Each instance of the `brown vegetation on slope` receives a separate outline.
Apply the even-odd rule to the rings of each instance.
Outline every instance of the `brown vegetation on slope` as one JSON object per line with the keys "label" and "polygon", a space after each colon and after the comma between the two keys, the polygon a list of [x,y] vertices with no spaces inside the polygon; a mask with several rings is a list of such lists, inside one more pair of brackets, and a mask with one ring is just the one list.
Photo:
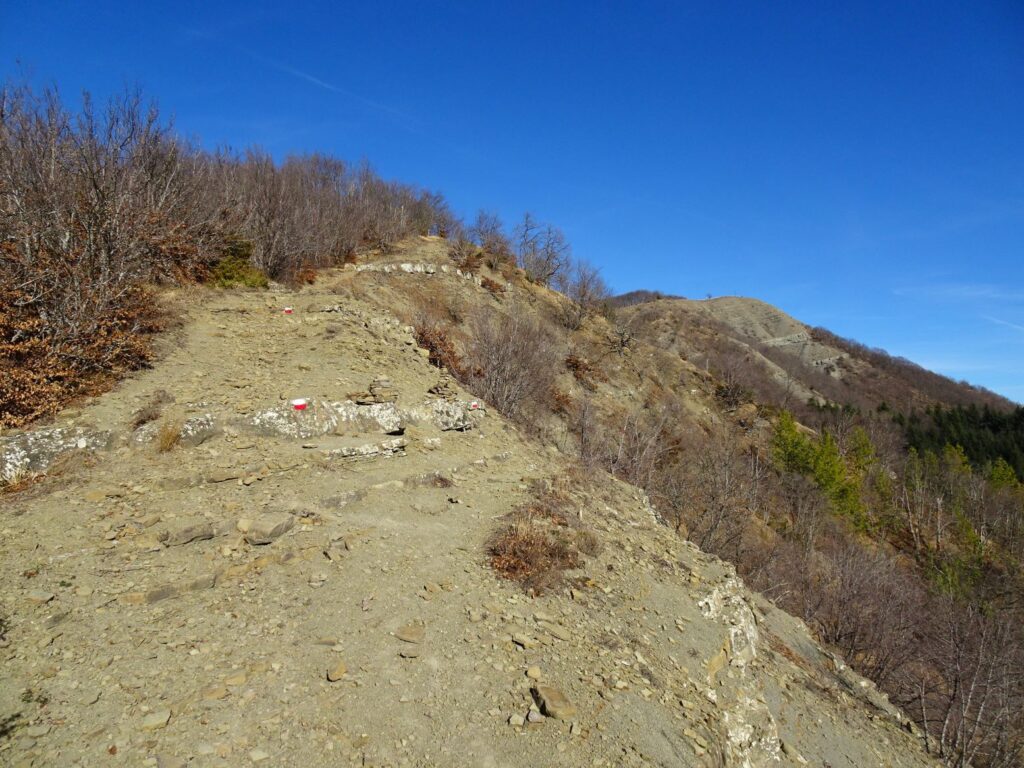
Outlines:
{"label": "brown vegetation on slope", "polygon": [[280,164],[258,150],[211,154],[182,141],[138,93],[125,93],[101,109],[86,95],[79,113],[69,112],[55,91],[35,92],[25,86],[7,85],[0,93],[0,427],[17,426],[54,412],[70,398],[95,391],[120,373],[146,364],[150,354],[147,335],[160,327],[153,310],[152,285],[210,280],[220,284],[258,284],[267,278],[307,282],[313,268],[338,263],[360,248],[387,248],[408,234],[448,231],[454,220],[441,196],[382,180],[367,167],[351,167],[336,159],[319,155],[291,158]]}
{"label": "brown vegetation on slope", "polygon": [[[901,432],[885,413],[806,405],[797,392],[758,372],[762,363],[733,342],[729,328],[711,319],[649,332],[658,315],[646,317],[626,310],[610,316],[592,311],[576,330],[562,322],[564,298],[513,273],[500,309],[483,291],[438,289],[430,295],[433,306],[451,304],[450,325],[477,376],[490,365],[470,351],[481,338],[473,320],[481,314],[500,326],[505,311],[544,330],[527,334],[555,352],[541,369],[554,372],[549,396],[524,396],[531,408],[509,412],[535,435],[577,455],[588,471],[603,469],[646,489],[660,517],[703,548],[735,563],[750,584],[802,619],[854,667],[875,681],[920,724],[929,750],[951,764],[1013,765],[1021,749],[1021,725],[1014,714],[1024,701],[1021,678],[1012,671],[1020,664],[1019,607],[1006,600],[1006,582],[1020,584],[1021,527],[1013,523],[1024,519],[1024,491],[995,489],[984,475],[951,457],[917,463],[905,453]],[[550,540],[531,528],[506,526],[497,533],[503,558],[493,562],[503,572],[529,572],[528,551],[547,564],[560,559]],[[796,409],[809,427],[797,426],[796,433],[819,456],[807,471],[782,463],[773,446],[776,416],[785,407]],[[485,346],[505,378],[530,377],[538,369],[519,355],[522,335],[491,336]],[[410,282],[387,287],[387,304],[403,304],[402,293],[422,290]],[[807,379],[818,392],[837,381],[823,370],[813,370]],[[683,333],[690,348],[709,351],[707,357],[686,360],[676,342]],[[462,382],[494,405],[477,378],[467,375]],[[747,382],[762,382],[754,398]]]}

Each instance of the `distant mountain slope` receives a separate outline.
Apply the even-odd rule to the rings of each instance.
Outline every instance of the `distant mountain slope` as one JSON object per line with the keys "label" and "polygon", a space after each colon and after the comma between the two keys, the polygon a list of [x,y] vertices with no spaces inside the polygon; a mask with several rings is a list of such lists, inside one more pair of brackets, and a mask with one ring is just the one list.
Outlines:
{"label": "distant mountain slope", "polygon": [[826,329],[810,327],[763,301],[740,297],[725,297],[701,301],[666,298],[619,304],[634,333],[656,346],[673,351],[765,402],[786,405],[809,399],[874,410],[883,404],[901,411],[921,410],[935,404],[988,406],[1000,410],[1011,410],[1015,404],[995,393],[935,374],[909,361],[837,336]]}
{"label": "distant mountain slope", "polygon": [[607,302],[614,307],[624,307],[664,299],[681,299],[685,297],[668,294],[664,294],[659,291],[654,291],[641,289],[621,294],[610,298]]}

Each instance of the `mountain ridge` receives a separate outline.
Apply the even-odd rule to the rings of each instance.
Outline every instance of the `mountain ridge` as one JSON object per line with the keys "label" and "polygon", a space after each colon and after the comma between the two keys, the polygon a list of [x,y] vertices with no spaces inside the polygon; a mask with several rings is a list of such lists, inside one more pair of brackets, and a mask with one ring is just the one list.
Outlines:
{"label": "mountain ridge", "polygon": [[[41,441],[72,435],[63,465],[33,466],[37,480],[6,499],[2,562],[11,681],[0,696],[4,713],[17,712],[5,755],[29,765],[102,759],[116,763],[305,765],[331,753],[346,762],[387,765],[804,765],[930,765],[907,718],[869,683],[815,643],[807,627],[747,590],[731,565],[703,553],[663,524],[641,490],[603,474],[582,473],[565,456],[534,441],[439,372],[415,342],[414,330],[390,313],[398,295],[442,291],[449,300],[495,300],[473,276],[429,259],[437,243],[426,241],[405,260],[368,261],[299,290],[274,288],[268,293],[192,291],[177,296],[185,321],[160,343],[158,360],[102,396],[60,414],[54,426],[23,433]],[[488,566],[488,539],[518,505],[572,513],[560,529],[593,538],[564,587],[527,595]],[[17,461],[16,435],[0,439],[5,461]],[[545,301],[555,297],[508,283],[506,290]],[[177,441],[165,446],[163,435],[177,424]],[[136,424],[156,404],[154,420]],[[82,435],[107,435],[94,444]]]}

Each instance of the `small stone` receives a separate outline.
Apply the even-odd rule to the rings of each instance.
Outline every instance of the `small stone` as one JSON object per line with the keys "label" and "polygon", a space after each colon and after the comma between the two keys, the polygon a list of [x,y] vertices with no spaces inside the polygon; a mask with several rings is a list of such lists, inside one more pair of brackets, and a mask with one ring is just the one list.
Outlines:
{"label": "small stone", "polygon": [[536,640],[522,633],[514,633],[512,636],[512,641],[523,648],[528,649],[536,648],[537,644]]}
{"label": "small stone", "polygon": [[236,687],[244,685],[247,681],[247,674],[243,671],[239,671],[232,674],[225,679],[224,684],[230,687]]}
{"label": "small stone", "polygon": [[24,733],[29,737],[35,739],[44,736],[50,732],[51,726],[47,724],[36,724],[38,725],[31,726],[25,729]]}
{"label": "small stone", "polygon": [[539,685],[533,689],[534,695],[544,714],[549,717],[556,719],[570,719],[575,716],[577,711],[576,706],[572,704],[562,691],[551,686]]}
{"label": "small stone", "polygon": [[532,666],[527,670],[526,675],[529,679],[536,680],[541,680],[541,669],[537,666]]}
{"label": "small stone", "polygon": [[347,665],[343,662],[338,662],[327,670],[326,675],[328,681],[332,682],[336,682],[342,679],[347,674]]}
{"label": "small stone", "polygon": [[89,706],[96,703],[100,697],[100,691],[95,689],[91,690],[88,690],[82,693],[78,699],[78,703],[83,706]]}
{"label": "small stone", "polygon": [[254,545],[270,544],[293,527],[294,523],[294,517],[287,513],[266,513],[261,515],[254,521],[251,529],[245,534],[245,538],[248,543]]}
{"label": "small stone", "polygon": [[31,590],[27,596],[29,601],[39,605],[48,603],[55,598],[55,594],[44,590],[40,590]]}
{"label": "small stone", "polygon": [[544,721],[544,716],[540,713],[536,711],[531,709],[528,713],[526,720],[530,723],[540,723]]}
{"label": "small stone", "polygon": [[142,725],[143,729],[149,731],[158,730],[164,728],[169,722],[171,715],[170,709],[161,709],[148,714],[143,718]]}
{"label": "small stone", "polygon": [[522,715],[516,714],[512,714],[509,719],[509,724],[516,727],[521,727],[525,725],[525,719]]}
{"label": "small stone", "polygon": [[206,481],[210,483],[220,483],[232,480],[236,480],[241,476],[241,472],[237,470],[225,468],[220,468],[213,470],[207,474]]}
{"label": "small stone", "polygon": [[261,749],[254,749],[249,752],[249,757],[251,761],[255,763],[264,761],[270,759],[270,754],[265,751]]}
{"label": "small stone", "polygon": [[545,630],[549,634],[557,639],[565,641],[571,639],[572,635],[570,631],[563,627],[554,623],[544,621],[546,622],[539,622],[539,626]]}
{"label": "small stone", "polygon": [[414,623],[403,626],[396,631],[395,635],[398,639],[411,644],[419,644],[423,642],[425,638],[425,628],[423,625]]}
{"label": "small stone", "polygon": [[174,520],[170,523],[167,537],[165,543],[168,547],[184,545],[195,541],[212,539],[214,534],[211,523],[203,518],[191,517]]}
{"label": "small stone", "polygon": [[216,685],[204,690],[201,695],[203,700],[208,701],[213,701],[225,698],[229,692],[226,686],[222,685]]}

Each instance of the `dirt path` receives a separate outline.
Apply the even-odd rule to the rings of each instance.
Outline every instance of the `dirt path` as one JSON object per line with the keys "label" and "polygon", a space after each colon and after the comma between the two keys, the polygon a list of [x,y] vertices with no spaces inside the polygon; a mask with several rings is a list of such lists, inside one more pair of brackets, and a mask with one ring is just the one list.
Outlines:
{"label": "dirt path", "polygon": [[[462,431],[434,415],[440,373],[427,363],[407,330],[381,308],[315,287],[298,292],[194,294],[185,325],[167,340],[162,361],[61,421],[112,433],[114,443],[18,494],[0,496],[0,605],[10,624],[0,654],[0,765],[281,765],[481,766],[750,765],[929,765],[880,696],[849,673],[838,672],[798,623],[746,592],[730,568],[681,541],[657,522],[638,490],[604,477],[579,495],[580,514],[604,546],[574,578],[574,588],[534,599],[495,577],[486,562],[485,543],[505,513],[528,496],[528,482],[565,473],[562,458],[528,441],[496,415],[474,412]],[[331,407],[386,376],[403,420],[403,435],[362,417],[314,435],[291,436],[286,429],[337,415]],[[162,424],[196,424],[194,438],[162,453],[150,438]],[[173,398],[157,421],[133,435],[132,415],[164,391]],[[533,689],[556,688],[572,706],[550,701],[543,716]],[[289,413],[288,402],[299,397],[312,401],[306,414]],[[463,409],[472,397],[455,389],[448,402]]]}

